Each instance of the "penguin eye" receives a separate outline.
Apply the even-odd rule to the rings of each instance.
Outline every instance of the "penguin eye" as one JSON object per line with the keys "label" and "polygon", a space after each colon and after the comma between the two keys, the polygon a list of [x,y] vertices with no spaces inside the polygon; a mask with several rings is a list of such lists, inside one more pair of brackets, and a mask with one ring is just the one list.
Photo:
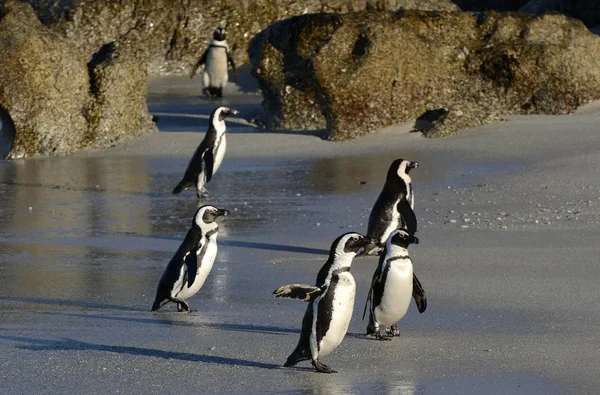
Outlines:
{"label": "penguin eye", "polygon": [[353,238],[354,241],[358,241],[359,240],[359,236],[358,235],[354,235]]}

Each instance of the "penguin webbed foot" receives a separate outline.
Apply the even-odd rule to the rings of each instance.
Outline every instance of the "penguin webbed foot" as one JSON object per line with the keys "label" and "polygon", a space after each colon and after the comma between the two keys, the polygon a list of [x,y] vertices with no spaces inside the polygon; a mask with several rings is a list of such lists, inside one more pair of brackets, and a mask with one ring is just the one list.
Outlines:
{"label": "penguin webbed foot", "polygon": [[382,335],[380,331],[377,331],[376,334],[376,339],[380,341],[390,341],[392,340],[391,336],[386,336]]}
{"label": "penguin webbed foot", "polygon": [[395,324],[388,327],[386,328],[386,332],[389,336],[393,337],[397,337],[400,336],[400,332],[398,326]]}
{"label": "penguin webbed foot", "polygon": [[333,373],[337,373],[337,371],[332,369],[331,367],[322,363],[317,359],[316,359],[312,361],[313,368],[314,367],[315,368],[317,372],[330,374]]}
{"label": "penguin webbed foot", "polygon": [[197,191],[197,198],[199,199],[203,198],[207,198],[209,195],[208,191],[204,188],[203,188],[199,191]]}
{"label": "penguin webbed foot", "polygon": [[178,312],[189,312],[191,311],[188,304],[187,303],[182,301],[179,301],[178,300],[177,305]]}

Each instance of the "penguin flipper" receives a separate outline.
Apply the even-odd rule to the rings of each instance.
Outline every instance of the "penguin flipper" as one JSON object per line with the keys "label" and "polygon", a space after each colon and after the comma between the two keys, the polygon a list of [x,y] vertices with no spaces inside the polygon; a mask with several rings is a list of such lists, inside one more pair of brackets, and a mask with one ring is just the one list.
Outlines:
{"label": "penguin flipper", "polygon": [[184,259],[184,262],[187,267],[187,278],[188,288],[191,287],[195,280],[198,267],[198,263],[197,256],[196,252],[193,250],[188,253]]}
{"label": "penguin flipper", "polygon": [[413,272],[413,294],[412,294],[418,309],[421,314],[426,310],[427,306],[427,301],[426,297],[425,292],[420,282]]}
{"label": "penguin flipper", "polygon": [[402,198],[397,205],[397,209],[406,224],[406,228],[412,236],[417,232],[417,219],[415,214],[409,203],[406,198]]}
{"label": "penguin flipper", "polygon": [[214,167],[214,155],[213,150],[209,149],[205,153],[203,157],[204,163],[206,167],[205,171],[206,177],[206,183],[207,183],[212,179]]}
{"label": "penguin flipper", "polygon": [[327,290],[327,286],[318,287],[309,285],[301,284],[289,284],[280,287],[276,289],[273,293],[274,296],[278,298],[292,298],[299,299],[303,300],[307,302],[315,300],[319,296]]}
{"label": "penguin flipper", "polygon": [[181,181],[179,181],[181,182],[177,185],[171,193],[175,195],[178,194],[184,190],[194,185],[192,182],[186,181],[185,179]]}
{"label": "penguin flipper", "polygon": [[[381,273],[383,273],[383,269],[385,264],[385,247],[381,253],[378,266],[373,275],[367,298],[363,312],[362,320],[364,320],[366,313],[368,307],[373,295],[373,292],[376,282],[380,281]],[[371,309],[371,314],[373,313]]]}

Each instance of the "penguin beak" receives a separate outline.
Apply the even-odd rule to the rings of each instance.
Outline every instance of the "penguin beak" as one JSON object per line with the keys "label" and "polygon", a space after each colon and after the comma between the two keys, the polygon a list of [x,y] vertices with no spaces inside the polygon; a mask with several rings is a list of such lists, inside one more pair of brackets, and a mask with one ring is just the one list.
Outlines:
{"label": "penguin beak", "polygon": [[360,240],[362,245],[356,254],[357,257],[360,256],[364,255],[365,252],[371,249],[372,246],[376,243],[375,239],[365,236]]}
{"label": "penguin beak", "polygon": [[413,236],[413,244],[419,244],[419,239],[415,236]]}
{"label": "penguin beak", "polygon": [[225,209],[221,209],[217,210],[218,217],[219,216],[225,216],[229,215],[229,211]]}
{"label": "penguin beak", "polygon": [[234,109],[229,109],[226,111],[224,111],[225,115],[229,116],[230,115],[235,115],[239,114],[239,111],[238,111]]}
{"label": "penguin beak", "polygon": [[411,162],[410,162],[408,167],[411,169],[416,168],[420,167],[419,166],[419,163],[417,161],[413,161]]}

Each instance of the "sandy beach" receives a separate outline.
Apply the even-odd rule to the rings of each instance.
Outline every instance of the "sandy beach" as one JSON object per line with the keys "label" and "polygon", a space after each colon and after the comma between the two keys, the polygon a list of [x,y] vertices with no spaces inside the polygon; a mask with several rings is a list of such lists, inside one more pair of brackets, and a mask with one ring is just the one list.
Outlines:
{"label": "sandy beach", "polygon": [[[159,117],[159,131],[107,150],[89,150],[73,156],[0,162],[0,393],[161,393],[474,394],[530,394],[595,393],[600,386],[600,299],[598,258],[600,234],[600,113],[596,103],[570,116],[514,116],[503,123],[479,127],[445,139],[426,139],[406,125],[391,126],[361,139],[339,144],[320,139],[319,134],[257,129],[246,121],[260,106],[261,97],[251,83],[231,88],[224,99],[211,101],[199,96],[200,79],[170,77],[150,80],[148,99],[149,112]],[[410,248],[416,271],[428,296],[428,310],[420,315],[413,304],[400,325],[401,336],[388,343],[363,338],[367,322],[360,319],[377,257],[356,257],[351,270],[357,282],[356,304],[348,333],[341,345],[323,360],[340,373],[329,375],[315,373],[308,362],[291,369],[280,367],[297,342],[305,305],[302,301],[273,299],[271,292],[287,283],[313,283],[334,238],[348,231],[366,232],[369,212],[381,189],[389,163],[400,157],[421,163],[412,174],[421,243]],[[195,312],[180,315],[171,304],[156,314],[149,313],[160,275],[188,230],[197,201],[192,190],[177,196],[170,195],[206,129],[210,110],[223,103],[242,112],[228,122],[228,148],[223,164],[208,186],[210,197],[203,201],[232,211],[221,223],[217,260],[203,288],[188,301]]]}

